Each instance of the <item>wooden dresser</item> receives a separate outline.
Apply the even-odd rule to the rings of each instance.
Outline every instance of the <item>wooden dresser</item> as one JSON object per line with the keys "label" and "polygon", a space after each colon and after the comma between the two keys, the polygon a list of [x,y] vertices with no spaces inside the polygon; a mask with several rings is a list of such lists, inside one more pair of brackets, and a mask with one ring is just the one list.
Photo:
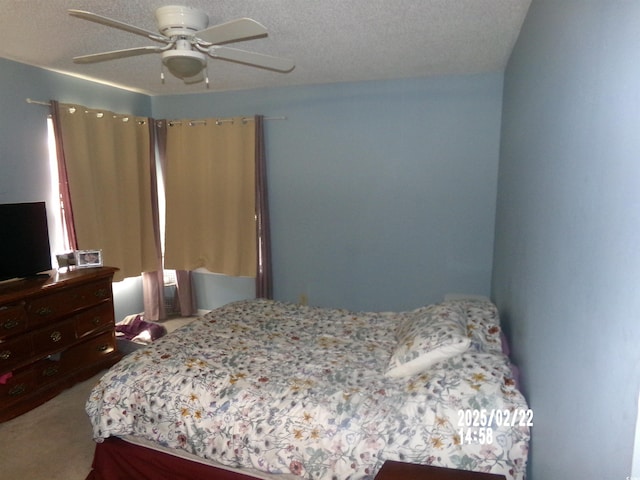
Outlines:
{"label": "wooden dresser", "polygon": [[47,401],[75,383],[86,379],[117,362],[122,357],[116,347],[112,288],[111,283],[115,268],[99,267],[74,270],[62,273],[50,271],[50,278],[22,280],[0,286],[0,422],[13,418]]}
{"label": "wooden dresser", "polygon": [[445,468],[394,461],[386,461],[376,476],[374,480],[475,480],[506,480],[504,475],[500,475]]}

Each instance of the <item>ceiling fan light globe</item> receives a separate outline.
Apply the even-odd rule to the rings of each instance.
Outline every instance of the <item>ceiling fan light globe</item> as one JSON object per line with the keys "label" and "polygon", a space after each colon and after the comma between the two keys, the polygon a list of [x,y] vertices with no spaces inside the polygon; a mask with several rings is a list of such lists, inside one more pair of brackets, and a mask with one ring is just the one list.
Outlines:
{"label": "ceiling fan light globe", "polygon": [[182,79],[192,77],[201,72],[206,65],[206,59],[200,52],[192,51],[171,50],[163,53],[162,58],[163,63],[172,74],[177,77]]}

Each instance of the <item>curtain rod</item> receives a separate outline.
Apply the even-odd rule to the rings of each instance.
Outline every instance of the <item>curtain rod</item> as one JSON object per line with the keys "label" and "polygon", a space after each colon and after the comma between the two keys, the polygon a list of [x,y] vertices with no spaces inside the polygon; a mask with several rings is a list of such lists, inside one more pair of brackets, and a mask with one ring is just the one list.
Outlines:
{"label": "curtain rod", "polygon": [[30,98],[26,98],[26,102],[30,104],[33,104],[47,106],[51,106],[51,104],[50,102],[46,102],[34,100]]}
{"label": "curtain rod", "polygon": [[[186,124],[189,126],[203,125],[207,124],[208,119],[196,119],[194,120],[165,120],[168,125],[170,126]],[[215,118],[211,120],[217,125],[221,125],[225,123],[233,123],[235,118]],[[263,120],[287,120],[287,116],[280,116],[278,117],[263,117]],[[254,117],[245,117],[240,117],[241,121],[244,123],[254,120]]]}
{"label": "curtain rod", "polygon": [[[30,104],[40,105],[45,106],[51,106],[51,103],[49,102],[40,101],[34,100],[30,98],[26,98],[26,102]],[[275,117],[265,117],[262,119],[267,120],[287,120],[287,116],[279,116]],[[193,123],[200,122],[197,120],[193,121],[191,122]],[[220,120],[220,122],[223,122],[227,120],[225,120]],[[177,120],[172,122],[177,123]],[[250,117],[245,117],[248,118]]]}

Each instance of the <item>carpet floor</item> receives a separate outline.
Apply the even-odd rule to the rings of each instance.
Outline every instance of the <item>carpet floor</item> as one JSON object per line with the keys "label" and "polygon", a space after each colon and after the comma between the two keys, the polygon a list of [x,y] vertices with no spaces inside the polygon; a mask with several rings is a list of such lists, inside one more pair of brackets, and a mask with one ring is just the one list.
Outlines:
{"label": "carpet floor", "polygon": [[[92,438],[92,428],[84,409],[86,400],[91,390],[102,375],[101,373],[86,381],[75,385],[46,403],[14,419],[0,424],[0,480],[84,480],[90,471],[95,444]],[[163,322],[169,332],[193,319],[173,319]]]}
{"label": "carpet floor", "polygon": [[91,425],[83,407],[91,390],[102,374],[100,374],[84,382],[77,384],[46,403],[14,419],[0,424],[0,480],[84,480],[90,471],[94,448]]}

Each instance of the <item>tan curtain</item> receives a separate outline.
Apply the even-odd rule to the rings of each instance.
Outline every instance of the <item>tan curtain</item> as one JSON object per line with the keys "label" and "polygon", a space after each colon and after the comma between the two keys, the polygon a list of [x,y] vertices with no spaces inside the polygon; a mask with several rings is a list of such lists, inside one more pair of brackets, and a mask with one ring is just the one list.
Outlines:
{"label": "tan curtain", "polygon": [[[145,320],[156,321],[166,319],[167,315],[165,304],[164,263],[163,258],[159,255],[156,272],[144,272],[142,276]],[[178,270],[175,272],[176,288],[176,297],[173,301],[178,303],[181,316],[191,316],[197,312],[195,294],[192,284],[191,272]],[[154,134],[158,153],[155,173],[153,181],[165,185],[167,121],[159,120],[154,122]],[[154,214],[156,231],[156,242],[161,250],[160,214],[157,200],[154,204],[155,210]]]}
{"label": "tan curtain", "polygon": [[194,121],[183,120],[170,122],[167,133],[166,156],[166,201],[165,268],[179,270],[192,270],[203,267],[212,272],[229,275],[255,277],[257,260],[255,198],[255,131],[253,119],[239,118],[228,119],[209,119]]}
{"label": "tan curtain", "polygon": [[95,111],[79,105],[60,104],[58,111],[61,137],[69,186],[78,249],[102,249],[104,264],[120,268],[115,280],[138,275],[142,272],[156,270],[158,256],[153,227],[151,170],[152,166],[150,123],[148,118],[118,115],[107,111]]}

